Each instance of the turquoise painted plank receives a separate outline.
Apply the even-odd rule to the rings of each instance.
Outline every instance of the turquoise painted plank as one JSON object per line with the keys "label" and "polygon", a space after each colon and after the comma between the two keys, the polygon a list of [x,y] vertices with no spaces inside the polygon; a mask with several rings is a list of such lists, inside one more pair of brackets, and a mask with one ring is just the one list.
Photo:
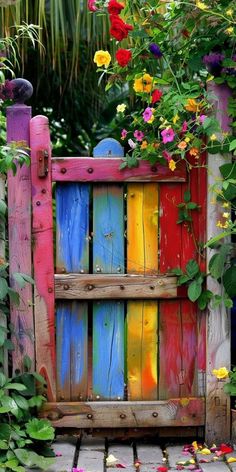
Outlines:
{"label": "turquoise painted plank", "polygon": [[70,342],[71,352],[71,401],[83,401],[87,400],[88,388],[88,304],[74,301],[71,308],[71,321],[70,328],[71,338]]}
{"label": "turquoise painted plank", "polygon": [[[94,302],[93,309],[93,370],[92,368],[93,394],[93,398],[110,399],[124,399],[124,302],[110,301]],[[93,271],[99,275],[99,273],[124,273],[124,204],[123,187],[119,184],[95,185],[93,191]],[[93,153],[94,157],[122,157],[124,153],[122,146],[114,139],[108,138],[101,141],[95,148]]]}
{"label": "turquoise painted plank", "polygon": [[123,186],[111,184],[112,185],[95,185],[93,189],[93,255],[93,269],[94,273],[124,273],[124,209]]}
{"label": "turquoise painted plank", "polygon": [[73,183],[56,184],[56,223],[57,229],[56,233],[57,237],[56,266],[58,272],[88,272],[89,264],[89,186],[85,184]]}
{"label": "turquoise painted plank", "polygon": [[57,367],[56,371],[57,375],[57,399],[59,400],[70,401],[70,334],[71,332],[70,327],[71,307],[71,303],[59,301],[57,305],[56,316],[56,365]]}
{"label": "turquoise painted plank", "polygon": [[124,395],[124,304],[116,301],[105,301],[103,302],[94,302],[93,319],[93,398],[108,399],[123,399]]}

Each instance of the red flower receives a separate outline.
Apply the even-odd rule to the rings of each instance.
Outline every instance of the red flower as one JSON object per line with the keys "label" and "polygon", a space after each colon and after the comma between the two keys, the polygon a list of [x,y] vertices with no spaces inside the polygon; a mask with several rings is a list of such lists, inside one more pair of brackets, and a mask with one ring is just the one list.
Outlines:
{"label": "red flower", "polygon": [[111,36],[112,36],[119,41],[120,41],[128,36],[129,31],[133,30],[133,26],[130,25],[125,23],[122,19],[115,15],[110,15],[110,19],[111,25],[110,32]]}
{"label": "red flower", "polygon": [[157,471],[160,472],[167,472],[168,471],[168,467],[162,466],[161,466],[157,468]]}
{"label": "red flower", "polygon": [[228,444],[221,444],[220,449],[220,451],[224,454],[232,453],[233,452],[233,448],[232,447],[227,445]]}
{"label": "red flower", "polygon": [[154,104],[158,101],[159,101],[162,95],[163,95],[162,91],[161,91],[157,89],[155,89],[152,94],[152,102],[150,103]]}
{"label": "red flower", "polygon": [[124,49],[118,49],[116,53],[116,58],[118,63],[121,67],[125,67],[130,61],[132,57],[132,55],[131,51]]}
{"label": "red flower", "polygon": [[121,11],[124,7],[123,5],[119,3],[115,0],[110,0],[108,4],[108,10],[109,14],[115,15],[119,15]]}

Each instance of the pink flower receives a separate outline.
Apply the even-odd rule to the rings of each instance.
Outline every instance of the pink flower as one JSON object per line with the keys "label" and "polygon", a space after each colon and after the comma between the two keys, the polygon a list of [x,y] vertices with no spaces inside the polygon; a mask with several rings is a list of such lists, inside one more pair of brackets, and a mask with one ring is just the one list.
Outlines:
{"label": "pink flower", "polygon": [[145,122],[147,122],[152,118],[153,114],[152,108],[148,107],[144,110],[144,111],[142,115]]}
{"label": "pink flower", "polygon": [[187,131],[188,125],[189,124],[185,121],[184,120],[181,131],[183,132],[183,133]]}
{"label": "pink flower", "polygon": [[172,158],[171,154],[166,150],[163,150],[162,154],[165,159],[169,162]]}
{"label": "pink flower", "polygon": [[136,138],[137,141],[142,141],[144,137],[144,133],[143,132],[139,130],[135,130],[134,134],[133,132],[135,138]]}
{"label": "pink flower", "polygon": [[137,145],[131,138],[130,140],[129,138],[128,143],[131,149],[135,149]]}
{"label": "pink flower", "polygon": [[172,142],[174,140],[175,134],[173,129],[171,128],[166,128],[168,129],[164,129],[161,133],[163,142],[165,144],[169,142]]}
{"label": "pink flower", "polygon": [[88,0],[88,8],[89,10],[94,12],[95,10],[96,12],[97,8],[95,4],[96,4],[96,0]]}
{"label": "pink flower", "polygon": [[203,124],[205,120],[207,117],[207,116],[203,114],[199,116],[200,123]]}
{"label": "pink flower", "polygon": [[126,138],[127,134],[128,133],[126,129],[123,129],[121,132],[121,139],[124,140]]}

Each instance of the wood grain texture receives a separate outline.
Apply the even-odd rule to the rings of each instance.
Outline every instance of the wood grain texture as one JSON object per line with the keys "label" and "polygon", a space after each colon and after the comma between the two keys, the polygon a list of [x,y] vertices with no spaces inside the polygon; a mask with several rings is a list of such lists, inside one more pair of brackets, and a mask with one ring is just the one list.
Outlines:
{"label": "wood grain texture", "polygon": [[[47,391],[48,399],[56,400],[56,379],[55,332],[54,270],[53,249],[53,226],[52,203],[51,162],[51,147],[48,120],[46,117],[39,115],[31,119],[30,128],[31,164],[32,192],[32,201],[33,231],[34,244],[33,253],[35,288],[34,300],[35,312],[35,342],[36,348],[37,370],[40,374],[44,376],[47,382]],[[37,152],[40,150],[46,150],[48,154],[48,173],[46,177],[40,178],[38,176]]]}
{"label": "wood grain texture", "polygon": [[[127,303],[127,373],[128,395],[129,400],[153,400],[157,399],[157,375],[158,313],[156,301],[142,301],[135,302],[131,301]],[[157,274],[158,268],[158,186],[154,183],[146,184],[128,184],[127,189],[127,274],[141,274],[145,276]],[[140,287],[140,297],[145,297],[144,291]]]}
{"label": "wood grain texture", "polygon": [[[110,299],[109,301],[94,302],[93,307],[93,398],[112,399],[124,399],[124,303]],[[124,205],[123,186],[115,184],[106,185],[93,185],[93,272],[98,274],[97,277],[104,273],[124,273]],[[101,141],[94,149],[93,156],[101,161],[101,156],[110,156],[111,160],[118,156],[123,157],[123,149],[117,141],[108,138]],[[100,165],[100,170],[105,172],[106,163]]]}
{"label": "wood grain texture", "polygon": [[154,276],[130,275],[99,275],[91,274],[87,275],[75,274],[55,274],[55,297],[59,299],[134,299],[145,298],[149,299],[166,298],[175,298],[178,296],[177,289],[177,278],[174,276]]}
{"label": "wood grain texture", "polygon": [[82,272],[87,273],[89,270],[89,209],[89,186],[85,184],[71,183],[56,184],[56,271],[60,273],[63,272]]}
{"label": "wood grain texture", "polygon": [[157,399],[157,376],[158,368],[157,364],[158,340],[157,336],[158,330],[158,312],[157,301],[145,301],[133,302],[129,301],[127,309],[127,369],[128,391],[128,399],[133,400],[153,400]]}
{"label": "wood grain texture", "polygon": [[170,397],[186,397],[192,396],[196,391],[196,371],[197,333],[197,321],[194,306],[188,301],[183,300],[182,302],[174,301],[160,302],[160,329],[159,333],[160,339],[160,368],[159,391],[160,400]]}
{"label": "wood grain texture", "polygon": [[201,398],[188,398],[188,402],[181,399],[170,399],[166,401],[147,402],[143,401],[133,402],[119,402],[115,401],[101,402],[46,403],[40,411],[40,416],[50,419],[55,427],[64,427],[89,428],[100,427],[105,428],[111,426],[115,428],[132,427],[140,427],[195,426],[200,426],[204,424],[205,420],[205,401]]}
{"label": "wood grain texture", "polygon": [[62,401],[87,399],[87,386],[88,382],[87,378],[88,370],[88,322],[87,303],[69,302],[62,301],[57,304],[56,323],[56,340],[57,362],[57,398]]}
{"label": "wood grain texture", "polygon": [[130,169],[128,167],[120,171],[119,168],[123,161],[119,158],[97,158],[83,157],[68,157],[66,158],[53,158],[52,163],[52,181],[91,182],[148,182],[152,181],[156,182],[160,181],[165,182],[182,182],[186,181],[186,171],[184,163],[180,163],[174,173],[167,167],[160,165],[151,166],[147,161],[140,161],[138,167]]}
{"label": "wood grain texture", "polygon": [[[231,366],[230,357],[230,315],[223,305],[217,308],[209,307],[207,321],[207,371],[206,394],[206,440],[208,443],[217,442],[223,437],[226,442],[230,437],[230,397],[224,393],[224,381],[217,381],[212,374],[212,369],[224,366],[229,370]],[[207,228],[207,240],[221,231],[216,225],[222,214],[222,210],[219,204],[212,205],[211,200],[215,199],[215,195],[212,191],[212,186],[220,176],[219,166],[227,161],[226,156],[216,155],[212,156],[208,155],[208,186],[209,190],[208,195]],[[229,131],[229,119],[227,113],[228,100],[231,95],[231,90],[225,85],[220,86],[212,84],[210,88],[216,98],[215,106],[217,113],[217,117],[220,121],[223,132]],[[221,287],[216,281],[209,277],[207,278],[207,288],[215,294],[221,294]],[[214,253],[213,250],[209,250],[207,256],[207,264]]]}
{"label": "wood grain texture", "polygon": [[[10,170],[8,176],[8,227],[9,249],[9,264],[10,286],[20,294],[20,302],[19,306],[11,305],[11,322],[14,327],[14,333],[12,340],[16,349],[12,352],[13,370],[23,370],[23,359],[25,355],[28,355],[32,361],[32,369],[35,369],[34,327],[32,286],[28,283],[24,288],[20,289],[13,277],[14,272],[20,272],[32,276],[31,247],[31,187],[30,168],[25,165],[18,169],[15,177]],[[31,117],[31,108],[24,105],[14,105],[7,108],[7,139],[8,143],[15,142],[19,142],[18,147],[29,148],[30,139],[29,134],[29,125]]]}
{"label": "wood grain texture", "polygon": [[93,398],[110,399],[123,399],[124,395],[124,305],[120,302],[111,301],[102,302],[95,302],[93,306]]}

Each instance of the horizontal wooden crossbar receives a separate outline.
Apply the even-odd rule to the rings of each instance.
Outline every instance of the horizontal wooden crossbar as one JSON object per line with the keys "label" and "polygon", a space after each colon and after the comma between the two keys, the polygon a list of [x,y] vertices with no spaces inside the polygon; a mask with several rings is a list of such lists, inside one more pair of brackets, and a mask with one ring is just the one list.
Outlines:
{"label": "horizontal wooden crossbar", "polygon": [[194,398],[183,398],[171,399],[163,401],[118,401],[84,402],[46,403],[40,413],[40,416],[50,419],[55,427],[95,428],[109,428],[137,427],[198,426],[204,425],[205,421],[205,398],[196,397]]}
{"label": "horizontal wooden crossbar", "polygon": [[55,274],[55,297],[58,299],[140,299],[175,298],[178,296],[177,291],[177,278],[174,276],[167,276],[157,275],[159,276],[117,275],[65,274]]}
{"label": "horizontal wooden crossbar", "polygon": [[118,169],[123,161],[121,158],[102,158],[80,157],[73,157],[69,158],[52,158],[52,181],[105,182],[179,182],[186,182],[186,167],[183,162],[179,162],[174,172],[171,171],[168,167],[159,164],[151,165],[146,161],[140,161],[138,167],[133,168]]}

